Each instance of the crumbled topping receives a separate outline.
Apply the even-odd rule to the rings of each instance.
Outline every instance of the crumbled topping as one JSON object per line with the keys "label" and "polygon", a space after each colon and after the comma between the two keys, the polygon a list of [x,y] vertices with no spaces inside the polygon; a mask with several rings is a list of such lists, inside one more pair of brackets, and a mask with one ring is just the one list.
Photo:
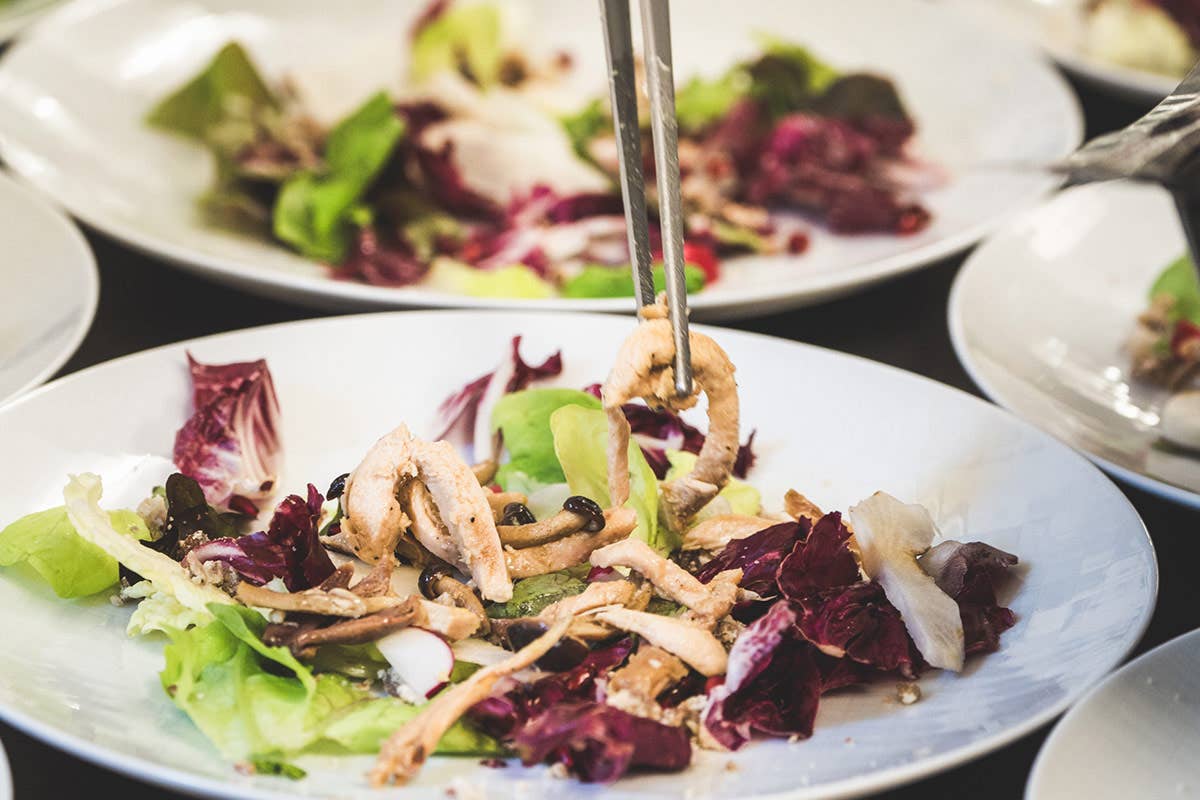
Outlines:
{"label": "crumbled topping", "polygon": [[919,701],[922,697],[922,693],[918,684],[907,682],[899,682],[896,688],[896,696],[900,703],[904,705],[911,705]]}

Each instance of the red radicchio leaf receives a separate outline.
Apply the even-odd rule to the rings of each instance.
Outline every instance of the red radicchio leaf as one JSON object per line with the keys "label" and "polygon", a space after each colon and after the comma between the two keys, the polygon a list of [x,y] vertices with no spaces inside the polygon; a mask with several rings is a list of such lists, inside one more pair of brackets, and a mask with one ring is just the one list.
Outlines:
{"label": "red radicchio leaf", "polygon": [[[681,450],[695,454],[699,453],[706,439],[705,434],[669,410],[654,410],[644,404],[624,404],[622,409],[630,425],[633,438],[637,441],[658,479],[665,479],[669,465],[666,450]],[[745,478],[749,469],[753,465],[755,457],[751,449],[755,435],[752,431],[745,444],[741,445],[733,469],[734,477]]]}
{"label": "red radicchio leaf", "polygon": [[719,572],[730,569],[742,569],[743,575],[739,585],[764,597],[777,595],[779,591],[776,578],[781,562],[809,532],[810,524],[806,518],[796,522],[786,522],[767,528],[748,537],[731,541],[720,554],[707,563],[696,573],[699,580],[704,583],[711,581]]}
{"label": "red radicchio leaf", "polygon": [[625,661],[633,647],[633,640],[627,637],[605,647],[592,650],[583,662],[570,670],[545,677],[531,684],[519,685],[507,692],[484,699],[470,708],[468,715],[473,723],[486,733],[502,741],[510,742],[526,725],[551,709],[564,703],[598,700],[599,689],[597,679]]}
{"label": "red radicchio leaf", "polygon": [[217,560],[228,564],[244,578],[254,584],[261,585],[276,577],[281,578],[289,591],[299,591],[318,585],[334,571],[335,567],[318,537],[318,523],[324,496],[310,483],[307,500],[297,495],[289,495],[278,506],[266,531],[235,538],[220,538],[194,548],[191,553],[202,562]]}
{"label": "red radicchio leaf", "polygon": [[526,388],[533,382],[558,375],[562,370],[562,360],[561,351],[556,352],[539,365],[531,365],[525,362],[520,354],[521,335],[512,338],[511,351],[494,371],[481,376],[465,385],[462,389],[443,400],[439,407],[438,414],[442,429],[436,438],[443,439],[453,432],[459,432],[468,444],[476,440],[476,421],[481,404],[493,381],[498,378],[503,384],[503,391],[496,392],[496,397]]}
{"label": "red radicchio leaf", "polygon": [[780,563],[777,579],[780,592],[790,600],[797,601],[812,593],[822,590],[857,583],[861,577],[857,561],[847,546],[851,533],[842,522],[840,512],[830,512],[817,521],[806,538],[796,543],[792,550]]}
{"label": "red radicchio leaf", "polygon": [[177,433],[174,445],[174,461],[180,472],[196,480],[211,505],[225,508],[234,494],[246,499],[267,497],[275,486],[281,449],[278,431],[280,412],[275,388],[265,360],[216,365],[198,363],[189,353],[188,358],[193,384],[194,413]]}
{"label": "red radicchio leaf", "polygon": [[808,595],[797,604],[799,611],[797,628],[804,637],[825,654],[838,658],[845,658],[888,672],[897,670],[906,678],[915,677],[913,647],[899,612],[887,599],[879,585],[867,580],[848,586],[827,589]]}
{"label": "red radicchio leaf", "polygon": [[526,766],[544,762],[563,764],[584,782],[612,783],[633,767],[664,771],[680,771],[687,767],[691,759],[690,736],[685,728],[668,726],[650,719],[635,716],[604,703],[584,702],[556,706],[526,726],[516,737],[516,748]]}
{"label": "red radicchio leaf", "polygon": [[1006,577],[1007,571],[1018,563],[1018,557],[981,542],[965,543],[946,541],[931,549],[921,560],[922,568],[933,577],[938,586],[958,603],[963,624],[966,653],[993,652],[999,648],[1000,633],[1014,626],[1016,619],[1011,610],[1000,606],[996,593],[996,585]]}
{"label": "red radicchio leaf", "polygon": [[425,184],[439,204],[454,215],[497,220],[503,219],[504,213],[495,203],[479,194],[466,185],[454,160],[454,143],[448,140],[437,149],[422,147],[416,148],[416,158],[425,180]]}
{"label": "red radicchio leaf", "polygon": [[811,646],[795,634],[796,615],[786,601],[779,601],[765,615],[741,633],[730,652],[728,669],[725,683],[711,690],[702,723],[716,739],[732,751],[738,749],[748,742],[755,732],[778,736],[810,737],[823,685],[823,680]]}
{"label": "red radicchio leaf", "polygon": [[407,244],[399,240],[382,238],[373,226],[364,226],[359,232],[352,248],[336,273],[336,278],[357,280],[371,285],[386,286],[406,286],[417,282],[424,278],[429,269],[429,265],[421,262],[416,258]]}

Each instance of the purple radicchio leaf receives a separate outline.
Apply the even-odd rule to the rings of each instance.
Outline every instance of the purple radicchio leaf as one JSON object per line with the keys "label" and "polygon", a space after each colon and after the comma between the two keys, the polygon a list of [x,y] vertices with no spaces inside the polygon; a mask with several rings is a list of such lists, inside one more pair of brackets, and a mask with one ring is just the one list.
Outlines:
{"label": "purple radicchio leaf", "polygon": [[781,601],[741,633],[731,649],[725,683],[712,689],[702,720],[708,731],[727,748],[735,750],[746,744],[755,733],[784,737],[797,736],[807,738],[811,733],[824,682],[811,646],[797,635],[795,625],[797,616],[786,601]]}
{"label": "purple radicchio leaf", "polygon": [[317,528],[324,496],[310,483],[307,500],[297,495],[289,495],[278,505],[266,531],[234,538],[228,537],[216,539],[192,549],[191,555],[203,562],[224,561],[245,579],[260,586],[274,578],[281,578],[289,591],[300,591],[318,585],[336,569],[327,552],[319,541]]}
{"label": "purple radicchio leaf", "polygon": [[668,726],[653,720],[635,716],[604,703],[583,702],[555,706],[522,729],[514,742],[524,764],[561,763],[584,782],[612,783],[633,768],[673,772],[685,769],[691,761],[690,737],[686,728]]}
{"label": "purple radicchio leaf", "polygon": [[481,448],[490,448],[488,432],[492,406],[505,394],[525,389],[533,382],[559,375],[563,369],[561,351],[556,352],[537,365],[526,363],[520,353],[521,335],[512,338],[510,353],[505,356],[495,370],[471,381],[458,391],[444,399],[438,408],[438,421],[441,431],[435,438],[446,439],[453,437],[461,444],[476,444],[476,458],[481,460]]}
{"label": "purple radicchio leaf", "polygon": [[265,360],[217,365],[199,363],[188,354],[193,386],[193,414],[177,433],[174,445],[174,461],[181,473],[197,480],[210,504],[227,508],[233,496],[252,500],[267,497],[275,487],[282,448],[278,433],[280,416],[278,398]]}
{"label": "purple radicchio leaf", "polygon": [[805,539],[811,526],[807,518],[778,524],[741,539],[733,540],[715,557],[704,565],[696,574],[701,582],[708,583],[721,571],[732,569],[742,569],[743,573],[739,586],[765,597],[779,595],[776,577],[781,563],[793,550],[797,542]]}
{"label": "purple radicchio leaf", "polygon": [[529,684],[519,684],[505,692],[496,694],[477,703],[469,710],[468,716],[474,725],[486,733],[504,742],[510,742],[529,723],[553,707],[566,703],[598,700],[600,690],[598,680],[626,660],[633,647],[633,640],[627,637],[610,645],[592,650],[582,663],[567,671],[547,676]]}
{"label": "purple radicchio leaf", "polygon": [[790,600],[797,601],[814,592],[856,583],[861,579],[858,562],[848,546],[851,533],[842,521],[840,512],[830,512],[817,521],[805,539],[796,542],[792,550],[780,563],[777,579],[780,592]]}
{"label": "purple radicchio leaf", "polygon": [[1018,563],[1018,557],[981,542],[964,543],[945,541],[930,549],[919,561],[926,573],[933,577],[938,586],[958,603],[963,624],[966,653],[993,652],[998,649],[1000,634],[1014,625],[1017,619],[1011,610],[1000,606],[996,592],[997,585],[1006,578],[1009,569]]}
{"label": "purple radicchio leaf", "polygon": [[915,678],[914,647],[898,611],[887,599],[878,583],[862,581],[851,585],[825,589],[806,596],[794,606],[799,609],[797,628],[804,637],[826,655],[847,659],[886,672],[897,671],[905,678]]}

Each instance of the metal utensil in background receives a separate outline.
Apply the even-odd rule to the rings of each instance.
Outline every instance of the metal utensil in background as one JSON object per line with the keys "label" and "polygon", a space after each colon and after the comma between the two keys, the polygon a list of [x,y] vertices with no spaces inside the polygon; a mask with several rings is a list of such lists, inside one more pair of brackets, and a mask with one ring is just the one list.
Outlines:
{"label": "metal utensil in background", "polygon": [[[683,227],[678,152],[668,0],[640,0],[642,26],[661,231],[668,311],[675,348],[674,372],[676,392],[681,396],[692,395],[693,387],[683,251]],[[639,309],[654,302],[641,148],[631,26],[628,0],[600,0],[610,77],[612,105],[635,289]]]}

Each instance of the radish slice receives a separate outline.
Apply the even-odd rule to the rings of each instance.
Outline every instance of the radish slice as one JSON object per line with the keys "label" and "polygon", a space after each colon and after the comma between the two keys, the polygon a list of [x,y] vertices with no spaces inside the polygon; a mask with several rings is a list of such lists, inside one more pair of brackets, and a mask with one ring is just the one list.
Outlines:
{"label": "radish slice", "polygon": [[919,505],[908,505],[883,492],[878,492],[849,509],[849,515],[862,560],[862,567],[869,577],[881,585],[888,599],[900,612],[905,625],[917,649],[931,666],[961,672],[965,655],[963,627],[957,603],[940,589],[932,578],[918,564],[917,557],[928,550],[937,532],[935,524],[927,510]]}
{"label": "radish slice", "polygon": [[376,644],[381,653],[401,680],[419,697],[428,697],[448,682],[454,665],[454,656],[449,644],[435,633],[419,628],[412,627],[403,629],[379,639]]}

